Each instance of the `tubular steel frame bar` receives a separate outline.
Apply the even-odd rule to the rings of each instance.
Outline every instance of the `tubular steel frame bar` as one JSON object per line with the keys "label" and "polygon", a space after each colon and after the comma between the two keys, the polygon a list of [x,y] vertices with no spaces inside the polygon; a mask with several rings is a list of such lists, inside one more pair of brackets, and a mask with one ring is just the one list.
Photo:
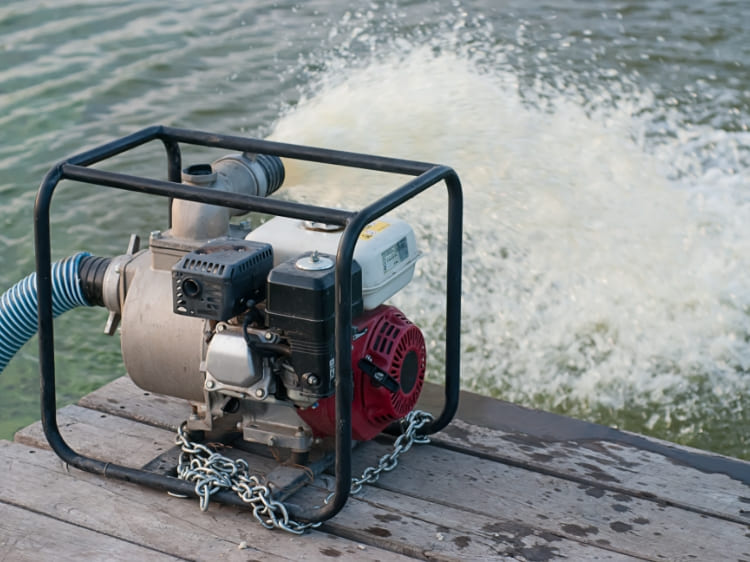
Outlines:
{"label": "tubular steel frame bar", "polygon": [[[462,192],[459,178],[451,168],[432,164],[296,145],[161,126],[153,126],[73,156],[55,165],[44,177],[36,197],[34,212],[38,306],[41,413],[44,432],[53,450],[67,463],[83,470],[185,495],[196,496],[193,484],[183,480],[90,458],[74,451],[61,436],[56,417],[54,346],[52,302],[50,205],[55,188],[64,179],[172,198],[176,198],[345,226],[336,256],[335,281],[335,391],[336,395],[335,484],[333,499],[320,508],[288,504],[290,515],[304,521],[315,522],[327,520],[340,511],[349,496],[351,484],[351,405],[353,390],[350,341],[352,324],[351,266],[356,241],[367,224],[441,181],[445,182],[449,196],[448,221],[445,351],[445,401],[442,413],[428,428],[428,433],[437,432],[449,423],[457,410],[460,384],[460,315],[462,243]],[[301,160],[416,176],[408,182],[357,212],[352,212],[285,201],[246,196],[180,184],[181,158],[180,143],[266,154]],[[159,140],[165,145],[169,182],[87,168],[87,167],[154,140]],[[245,506],[236,495],[224,490],[215,496],[222,502]]]}

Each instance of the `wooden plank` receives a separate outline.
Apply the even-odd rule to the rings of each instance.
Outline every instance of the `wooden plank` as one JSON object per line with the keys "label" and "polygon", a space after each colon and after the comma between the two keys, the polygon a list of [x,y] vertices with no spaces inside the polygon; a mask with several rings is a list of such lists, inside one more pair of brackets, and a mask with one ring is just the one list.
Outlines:
{"label": "wooden plank", "polygon": [[49,560],[77,562],[84,560],[104,560],[130,562],[134,560],[165,561],[185,560],[161,552],[99,533],[12,505],[0,503],[0,560],[20,562],[37,562],[41,560]]}
{"label": "wooden plank", "polygon": [[[601,545],[585,544],[536,528],[532,522],[521,521],[512,515],[480,514],[377,487],[368,487],[365,492],[351,497],[340,514],[325,523],[325,529],[340,536],[431,560],[449,559],[462,560],[549,560],[553,559],[622,561],[640,559],[613,551]],[[314,502],[320,492],[314,487],[308,487],[293,498],[297,501]],[[329,477],[328,490],[333,489],[333,478]]]}
{"label": "wooden plank", "polygon": [[[529,409],[462,391],[459,417],[432,439],[436,444],[491,458],[501,462],[579,482],[588,482],[605,490],[656,500],[709,515],[723,517],[736,522],[750,522],[750,463],[681,447],[554,414]],[[122,377],[81,399],[81,405],[107,413],[125,416],[157,426],[174,430],[190,412],[186,402],[175,398],[153,395],[138,388],[126,377]],[[420,405],[435,411],[442,403],[442,387],[426,385]]]}
{"label": "wooden plank", "polygon": [[[618,552],[655,559],[687,559],[695,555],[704,560],[724,559],[728,556],[750,556],[750,529],[747,525],[711,517],[661,503],[601,489],[593,479],[588,485],[563,479],[429,445],[413,448],[400,462],[397,470],[383,477],[377,485],[392,492],[469,512],[496,517],[513,517],[517,520],[551,533],[589,544],[605,546]],[[370,458],[376,458],[390,450],[385,444],[370,442],[360,446],[363,452],[370,450]],[[355,474],[369,463],[362,454],[355,457]]]}
{"label": "wooden plank", "polygon": [[[339,538],[324,532],[312,531],[301,537],[267,530],[255,523],[248,511],[225,505],[213,505],[209,514],[201,512],[195,502],[171,497],[164,493],[118,480],[110,480],[71,468],[66,470],[54,453],[0,440],[0,470],[4,475],[4,485],[0,490],[0,503],[15,505],[82,528],[179,557],[203,560],[316,560],[335,557],[390,561],[408,560],[398,554]],[[13,536],[34,533],[34,527],[21,527]]]}
{"label": "wooden plank", "polygon": [[[167,460],[161,455],[173,456],[170,466],[162,471],[175,468],[178,453],[174,443],[175,433],[128,419],[73,405],[69,405],[57,411],[57,420],[64,439],[78,453],[101,460],[135,468],[157,463],[148,470],[157,471],[159,465]],[[309,479],[308,473],[300,469],[278,466],[273,459],[247,453],[228,447],[221,452],[232,459],[241,456],[247,460],[254,473],[269,478],[273,488],[281,488],[297,477],[301,480],[299,487]],[[41,449],[50,449],[40,422],[36,422],[15,433],[14,442]]]}
{"label": "wooden plank", "polygon": [[[654,556],[667,556],[721,553],[726,546],[738,553],[747,532],[747,524],[736,519],[748,502],[744,484],[723,474],[711,474],[710,487],[700,484],[706,473],[655,453],[595,439],[553,441],[561,436],[581,436],[581,429],[592,424],[570,420],[577,430],[553,428],[549,441],[534,435],[520,433],[516,427],[510,431],[483,428],[457,420],[435,439],[438,445],[471,453],[474,457],[462,458],[458,452],[430,448],[436,458],[425,461],[431,472],[418,465],[406,470],[409,480],[421,485],[412,490],[400,480],[388,491],[475,513],[480,505],[490,517],[517,518],[529,527],[588,544],[602,546],[637,556],[643,555],[644,540],[657,545]],[[117,381],[116,398],[107,394],[114,386],[89,396],[87,404],[105,409],[112,407],[123,414],[144,417],[138,408],[150,399],[125,379]],[[150,422],[163,426],[177,426],[169,410],[151,409]],[[467,482],[463,469],[468,470],[473,480],[456,493],[456,483]],[[624,454],[637,456],[619,461],[612,456]],[[734,522],[713,520],[709,515],[716,515]],[[482,466],[487,473],[475,474],[476,466]],[[628,463],[639,464],[637,473]],[[594,435],[602,427],[593,425]],[[443,493],[436,496],[435,489],[442,489]],[[473,491],[464,495],[464,488]]]}
{"label": "wooden plank", "polygon": [[181,422],[187,419],[191,412],[188,402],[184,400],[150,393],[139,388],[127,377],[120,377],[82,398],[77,404],[84,407],[115,415],[126,417],[150,425],[174,431]]}
{"label": "wooden plank", "polygon": [[[629,444],[600,440],[582,440],[546,441],[483,427],[456,420],[449,427],[433,438],[433,443],[481,455],[494,460],[583,483],[591,483],[603,490],[646,498],[704,514],[723,518],[740,523],[750,523],[750,512],[747,508],[750,501],[750,485],[727,474],[719,472],[707,472],[679,462],[662,454],[642,449]],[[750,475],[750,464],[736,459],[729,459],[736,466],[746,465],[747,474]]]}
{"label": "wooden plank", "polygon": [[[107,414],[73,405],[69,405],[57,411],[57,419],[61,434],[73,449],[82,454],[107,461],[134,467],[141,467],[158,455],[174,446],[175,432],[161,429],[124,418]],[[38,448],[50,449],[40,422],[36,422],[17,432],[14,437],[15,442]]]}
{"label": "wooden plank", "polygon": [[[541,531],[508,518],[482,516],[410,497],[405,499],[400,495],[384,490],[372,489],[366,500],[352,499],[338,516],[323,527],[328,532],[362,544],[370,545],[414,557],[441,560],[461,560],[508,556],[537,558],[547,556],[562,556],[571,559],[596,558],[602,560],[626,560],[631,558],[595,546],[581,545],[577,541]],[[100,423],[100,412],[69,405],[58,412],[58,421],[62,427],[75,429],[80,437],[73,434],[67,435],[71,444],[79,452],[127,464],[126,452],[121,451],[117,440],[110,438],[114,422],[121,421],[127,434],[142,436],[143,442],[129,445],[153,449],[154,437],[169,432],[150,426],[143,426],[139,432],[130,427],[143,424],[112,416],[106,425]],[[320,503],[327,493],[319,489],[311,489],[294,497],[294,501]],[[46,444],[36,427],[32,432],[27,429],[17,434],[18,438],[31,445]],[[252,457],[251,466],[262,474],[275,464],[271,460]],[[245,513],[249,525],[256,525],[249,513]],[[193,500],[191,509],[198,510],[197,501]],[[514,532],[497,532],[510,529]],[[332,488],[330,477],[326,480]],[[213,505],[209,513],[215,513]]]}

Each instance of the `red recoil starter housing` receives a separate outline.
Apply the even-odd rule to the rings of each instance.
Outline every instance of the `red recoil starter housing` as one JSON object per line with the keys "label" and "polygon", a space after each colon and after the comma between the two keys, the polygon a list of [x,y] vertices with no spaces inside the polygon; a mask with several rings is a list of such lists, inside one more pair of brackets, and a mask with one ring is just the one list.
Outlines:
{"label": "red recoil starter housing", "polygon": [[[426,367],[426,349],[424,339],[420,329],[406,318],[397,307],[382,305],[356,318],[353,323],[355,336],[352,346],[353,401],[352,406],[352,438],[363,442],[372,439],[391,423],[407,415],[415,406],[423,386]],[[335,415],[335,397],[331,396],[320,401],[314,406],[297,412],[312,429],[315,436],[320,438],[336,434]]]}

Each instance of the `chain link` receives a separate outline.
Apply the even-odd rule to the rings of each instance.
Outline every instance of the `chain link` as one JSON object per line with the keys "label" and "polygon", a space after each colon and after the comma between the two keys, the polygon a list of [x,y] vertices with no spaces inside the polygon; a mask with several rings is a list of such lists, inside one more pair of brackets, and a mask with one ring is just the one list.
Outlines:
{"label": "chain link", "polygon": [[[214,451],[205,445],[189,441],[185,431],[185,423],[179,427],[175,442],[181,449],[178,461],[177,478],[195,483],[195,491],[199,498],[201,511],[206,511],[212,495],[221,490],[233,490],[242,501],[251,506],[253,514],[257,521],[267,529],[279,528],[294,534],[303,534],[307,529],[318,527],[321,523],[302,523],[290,518],[287,508],[283,503],[273,499],[271,489],[256,475],[251,475],[246,461],[242,459],[233,460]],[[433,416],[426,412],[414,410],[401,420],[403,432],[394,442],[393,451],[382,456],[376,466],[366,468],[359,478],[352,478],[350,494],[356,494],[361,491],[364,485],[375,483],[383,472],[391,471],[397,466],[399,457],[410,449],[413,444],[429,443],[429,437],[418,432],[432,420]],[[331,493],[325,500],[327,504],[335,493]]]}

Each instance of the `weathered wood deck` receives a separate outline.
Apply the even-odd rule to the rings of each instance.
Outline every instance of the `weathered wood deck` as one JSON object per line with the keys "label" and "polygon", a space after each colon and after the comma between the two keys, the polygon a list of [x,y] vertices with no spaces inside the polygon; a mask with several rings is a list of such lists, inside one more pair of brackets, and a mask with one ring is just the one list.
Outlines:
{"label": "weathered wood deck", "polygon": [[[287,560],[355,559],[360,560],[551,560],[750,560],[750,463],[700,452],[619,431],[464,393],[458,418],[427,445],[417,446],[404,456],[398,468],[350,499],[343,511],[319,529],[300,536],[263,529],[246,510],[213,502],[206,514],[200,511],[196,500],[175,498],[157,491],[65,467],[47,447],[39,422],[18,432],[14,442],[0,441],[0,465],[4,480],[0,486],[0,560]],[[172,447],[175,429],[189,411],[182,401],[150,395],[122,378],[59,411],[58,419],[63,435],[77,452],[111,461],[140,467]],[[355,452],[355,475],[389,449],[386,441],[362,444]],[[427,410],[440,391],[429,387],[423,401]],[[268,458],[250,458],[260,473],[269,468]],[[320,490],[307,488],[298,494],[320,494]],[[331,478],[324,477],[317,485],[330,485]]]}

